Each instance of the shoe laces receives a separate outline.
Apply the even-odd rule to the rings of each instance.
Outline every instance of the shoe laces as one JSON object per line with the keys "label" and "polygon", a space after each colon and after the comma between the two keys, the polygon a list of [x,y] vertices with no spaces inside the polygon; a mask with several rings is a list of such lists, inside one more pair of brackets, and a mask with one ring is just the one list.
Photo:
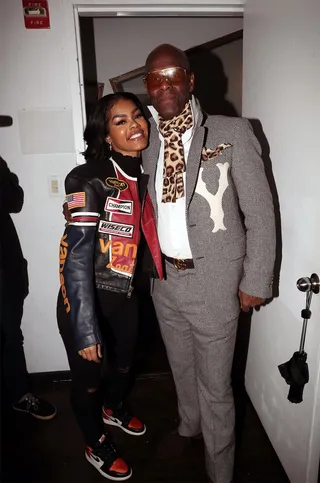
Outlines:
{"label": "shoe laces", "polygon": [[127,423],[129,423],[133,416],[128,406],[123,402],[121,402],[114,411],[114,413],[118,418]]}
{"label": "shoe laces", "polygon": [[40,405],[40,401],[37,397],[30,393],[29,395],[28,393],[24,399],[26,402],[26,410],[29,411],[32,409],[37,410],[38,410]]}
{"label": "shoe laces", "polygon": [[105,441],[98,446],[93,449],[94,453],[98,455],[101,459],[105,459],[110,457],[112,455],[118,455],[118,453],[114,445],[110,439],[106,438]]}

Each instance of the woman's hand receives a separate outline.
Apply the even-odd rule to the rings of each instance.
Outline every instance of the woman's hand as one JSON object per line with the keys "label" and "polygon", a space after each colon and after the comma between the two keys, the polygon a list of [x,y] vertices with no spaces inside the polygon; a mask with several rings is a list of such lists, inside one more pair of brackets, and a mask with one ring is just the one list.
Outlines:
{"label": "woman's hand", "polygon": [[99,364],[102,358],[101,348],[101,344],[97,344],[92,346],[91,346],[81,350],[78,353],[82,358],[89,361],[93,361]]}

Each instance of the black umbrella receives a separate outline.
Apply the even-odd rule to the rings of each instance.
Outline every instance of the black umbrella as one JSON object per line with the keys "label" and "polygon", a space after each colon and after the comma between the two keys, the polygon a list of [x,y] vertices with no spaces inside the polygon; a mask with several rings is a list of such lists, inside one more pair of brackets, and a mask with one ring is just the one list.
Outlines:
{"label": "black umbrella", "polygon": [[309,380],[309,374],[308,365],[306,362],[307,358],[307,354],[304,352],[300,353],[298,350],[297,352],[295,352],[290,360],[278,366],[281,376],[285,379],[287,383],[290,387],[288,396],[288,400],[293,403],[298,403],[302,402],[303,398],[303,394],[304,386]]}
{"label": "black umbrella", "polygon": [[303,399],[303,392],[305,384],[309,382],[309,373],[307,361],[307,354],[304,350],[307,326],[308,321],[311,316],[310,306],[313,293],[319,293],[319,278],[316,274],[312,274],[310,278],[305,277],[298,280],[297,286],[300,291],[306,292],[306,307],[301,312],[301,316],[303,319],[303,325],[299,351],[295,352],[290,360],[278,366],[281,375],[290,387],[288,395],[288,400],[293,403],[300,403]]}

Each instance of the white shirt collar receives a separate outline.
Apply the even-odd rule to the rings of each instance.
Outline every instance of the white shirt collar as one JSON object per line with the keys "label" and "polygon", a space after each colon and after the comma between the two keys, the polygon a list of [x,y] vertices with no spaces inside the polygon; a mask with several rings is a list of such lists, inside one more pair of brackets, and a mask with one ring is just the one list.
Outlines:
{"label": "white shirt collar", "polygon": [[[201,110],[199,101],[198,100],[193,94],[190,101],[192,114],[194,122],[194,127],[195,125],[196,127],[199,116]],[[156,124],[158,130],[159,119],[159,115],[155,108],[151,105],[147,106]]]}

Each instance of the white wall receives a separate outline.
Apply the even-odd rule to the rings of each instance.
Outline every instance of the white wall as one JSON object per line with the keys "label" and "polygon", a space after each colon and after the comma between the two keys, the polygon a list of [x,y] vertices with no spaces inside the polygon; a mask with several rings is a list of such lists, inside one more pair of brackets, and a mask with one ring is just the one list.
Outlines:
{"label": "white wall", "polygon": [[169,18],[98,18],[94,22],[97,69],[98,81],[105,83],[104,94],[113,92],[110,84],[109,79],[144,65],[146,57],[153,48],[162,43],[170,43],[184,50],[228,34],[243,28],[243,18],[183,18],[179,17]]}
{"label": "white wall", "polygon": [[270,155],[279,194],[282,220],[283,256],[279,298],[255,315],[253,319],[246,377],[247,390],[292,483],[315,483],[317,479],[320,445],[319,369],[320,359],[320,295],[314,297],[305,350],[308,354],[310,381],[305,387],[303,403],[296,405],[287,401],[288,387],[280,375],[277,366],[289,359],[294,351],[298,350],[302,323],[300,312],[305,302],[305,296],[297,290],[295,284],[298,278],[320,271],[319,245],[320,233],[320,166],[318,149],[320,100],[320,3],[316,0],[267,0],[248,0],[245,10],[244,23],[244,71],[243,116],[260,119],[271,149]]}
{"label": "white wall", "polygon": [[[76,153],[68,147],[73,144],[73,128],[70,116],[75,95],[71,96],[71,84],[77,75],[75,68],[70,73],[70,65],[74,65],[67,52],[73,41],[71,0],[55,0],[49,2],[51,25],[51,30],[26,30],[24,25],[21,0],[9,0],[1,3],[0,28],[0,45],[1,65],[0,88],[0,113],[12,115],[14,122],[13,127],[0,129],[0,144],[1,154],[7,161],[12,171],[18,175],[25,192],[25,203],[22,213],[14,217],[24,253],[29,263],[30,293],[26,301],[22,327],[25,338],[25,349],[29,372],[63,370],[68,368],[65,352],[57,329],[55,313],[56,299],[58,291],[58,245],[64,226],[61,210],[63,195],[50,198],[48,186],[48,175],[58,175],[63,183],[65,176],[76,164]],[[138,61],[142,63],[149,48],[163,40],[164,35],[168,41],[169,32],[167,28],[151,45],[143,45],[140,32],[136,32],[136,38],[129,43],[125,38],[121,37],[128,50],[127,60],[129,69],[136,66]],[[44,155],[36,136],[33,145],[33,154],[23,154],[24,148],[20,142],[23,135],[29,142],[31,136],[38,135],[40,140],[52,131],[47,143],[50,153]],[[34,124],[30,123],[30,128],[20,129],[18,117],[21,112],[28,112],[36,122],[47,113],[47,124],[34,133],[33,128]],[[52,112],[64,121],[64,132],[60,128],[59,124],[48,130]],[[221,30],[217,36],[241,28],[242,21],[235,19],[234,28]],[[80,0],[76,3],[97,4],[107,5],[111,2],[103,0],[97,2]],[[207,23],[214,22],[214,29],[218,29],[215,19],[207,19]],[[61,152],[61,144],[68,145],[67,152]],[[199,42],[213,37],[203,37],[199,34]],[[182,44],[182,32],[180,38],[182,47],[190,45],[186,43]],[[170,37],[170,41],[178,41],[176,37]],[[147,1],[148,9],[153,2]],[[129,0],[121,3],[135,3]],[[229,1],[219,2],[228,5]],[[134,49],[134,43],[140,47]],[[64,143],[60,143],[62,135]]]}
{"label": "white wall", "polygon": [[[61,342],[55,319],[55,308],[58,289],[58,247],[64,225],[61,213],[62,197],[50,197],[48,187],[48,175],[60,175],[62,181],[75,164],[75,153],[23,154],[20,143],[21,133],[19,129],[18,116],[21,110],[71,112],[70,88],[64,48],[64,28],[62,12],[62,0],[50,1],[51,30],[25,30],[22,12],[22,2],[18,0],[1,2],[0,28],[1,34],[1,62],[0,113],[12,115],[14,122],[12,128],[0,128],[0,149],[11,170],[17,174],[25,193],[25,202],[22,213],[13,217],[19,234],[24,254],[29,263],[30,293],[25,302],[25,311],[22,326],[25,338],[25,345],[28,367],[31,372],[66,369],[68,367],[64,348]],[[57,133],[52,130],[52,144],[60,145]],[[67,128],[69,135],[74,136],[71,116]],[[39,130],[39,139],[49,133]]]}

